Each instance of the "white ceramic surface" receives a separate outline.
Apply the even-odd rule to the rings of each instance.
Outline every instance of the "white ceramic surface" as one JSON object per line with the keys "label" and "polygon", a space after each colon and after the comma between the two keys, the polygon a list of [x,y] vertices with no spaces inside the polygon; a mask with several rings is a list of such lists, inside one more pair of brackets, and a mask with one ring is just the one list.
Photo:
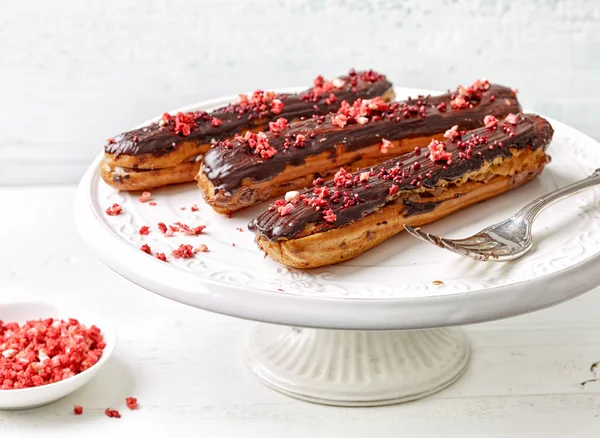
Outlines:
{"label": "white ceramic surface", "polygon": [[329,330],[288,327],[266,324],[257,324],[251,333],[247,345],[245,358],[247,364],[263,383],[289,396],[317,403],[341,406],[377,406],[410,401],[427,396],[444,388],[456,381],[466,369],[470,354],[470,346],[461,329],[449,328],[409,331],[373,331]]}
{"label": "white ceramic surface", "polygon": [[[378,330],[428,328],[470,323],[516,315],[552,305],[583,293],[600,283],[600,270],[594,269],[600,258],[600,190],[592,189],[561,202],[544,212],[534,226],[535,250],[522,260],[499,264],[475,262],[422,243],[403,232],[358,258],[338,265],[307,271],[289,269],[263,257],[253,242],[253,236],[246,228],[247,221],[266,207],[261,205],[227,218],[214,213],[202,200],[200,192],[193,183],[153,191],[156,207],[138,202],[139,193],[116,192],[98,177],[99,156],[81,181],[76,203],[76,221],[81,235],[106,263],[125,277],[152,291],[190,305],[221,313],[268,322],[310,327]],[[551,121],[556,133],[549,150],[554,160],[536,181],[509,193],[459,212],[428,227],[432,232],[451,237],[468,235],[510,214],[535,197],[588,175],[600,164],[600,145],[589,137],[557,121]],[[181,243],[207,244],[211,252],[198,254],[190,259],[161,262],[138,250],[144,242],[154,250],[169,253]],[[205,235],[165,238],[155,229],[158,221],[169,223],[181,220],[191,225],[206,224]],[[231,100],[231,96],[191,106],[185,109],[208,109]],[[108,217],[103,211],[115,202],[123,206],[124,214]],[[140,236],[137,230],[144,224],[154,228],[149,236]],[[396,88],[398,97],[423,91]],[[199,212],[190,212],[190,206],[199,205]],[[433,284],[437,280],[445,282],[440,287]]]}
{"label": "white ceramic surface", "polygon": [[53,304],[40,302],[14,302],[10,303],[0,304],[0,320],[7,322],[17,322],[21,324],[28,320],[52,317],[61,319],[74,318],[86,326],[96,325],[101,330],[106,346],[101,357],[97,363],[88,369],[74,376],[59,382],[32,388],[0,390],[0,409],[12,410],[33,408],[53,402],[79,389],[97,375],[103,365],[107,362],[115,347],[117,339],[116,332],[111,324],[104,318],[84,310],[68,306],[58,306]]}

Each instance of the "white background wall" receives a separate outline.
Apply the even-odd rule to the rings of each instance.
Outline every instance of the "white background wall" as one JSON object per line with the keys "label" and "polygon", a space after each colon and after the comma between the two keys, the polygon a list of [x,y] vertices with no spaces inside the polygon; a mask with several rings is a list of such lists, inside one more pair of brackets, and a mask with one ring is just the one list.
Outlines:
{"label": "white background wall", "polygon": [[351,67],[379,69],[398,84],[425,88],[446,89],[482,76],[518,88],[523,106],[567,122],[600,140],[600,0],[537,0],[533,1],[483,0],[380,1],[356,0],[228,0],[100,0],[84,1],[4,0],[0,8],[0,184],[76,182],[91,159],[99,152],[105,139],[163,111],[203,99],[250,89],[308,84],[316,74],[335,75]]}

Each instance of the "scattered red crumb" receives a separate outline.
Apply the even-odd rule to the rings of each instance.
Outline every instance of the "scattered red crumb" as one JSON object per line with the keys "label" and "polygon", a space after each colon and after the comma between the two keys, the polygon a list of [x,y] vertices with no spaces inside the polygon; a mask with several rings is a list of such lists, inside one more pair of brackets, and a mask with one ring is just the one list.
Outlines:
{"label": "scattered red crumb", "polygon": [[458,130],[458,125],[455,125],[450,129],[445,132],[444,137],[452,141],[456,140],[456,139],[461,137],[461,135],[459,131]]}
{"label": "scattered red crumb", "polygon": [[151,192],[142,192],[144,193],[140,196],[139,201],[140,202],[144,203],[150,201],[151,199]]}
{"label": "scattered red crumb", "polygon": [[343,114],[335,114],[331,116],[331,120],[332,124],[341,128],[343,128],[347,123],[347,116]]}
{"label": "scattered red crumb", "polygon": [[148,226],[142,226],[139,230],[139,234],[142,235],[148,235],[150,231],[150,227]]}
{"label": "scattered red crumb", "polygon": [[107,140],[107,144],[114,144],[115,142],[114,138],[108,138]]}
{"label": "scattered red crumb", "polygon": [[306,140],[306,136],[302,134],[297,134],[294,142],[294,146],[299,147],[304,147]]}
{"label": "scattered red crumb", "polygon": [[335,222],[336,218],[336,214],[334,213],[332,209],[328,209],[324,211],[323,212],[324,220],[327,222],[331,223]]}
{"label": "scattered red crumb", "polygon": [[468,102],[464,96],[458,95],[455,99],[451,100],[450,105],[451,103],[452,108],[456,109],[460,109],[467,108],[468,106]]}
{"label": "scattered red crumb", "polygon": [[73,412],[77,415],[81,415],[83,412],[83,407],[80,405],[74,405]]}
{"label": "scattered red crumb", "polygon": [[274,133],[277,133],[283,130],[288,127],[288,123],[287,119],[283,118],[279,118],[274,122],[269,122],[269,130]]}
{"label": "scattered red crumb", "polygon": [[150,255],[152,254],[151,248],[146,244],[145,244],[140,247],[140,250]]}
{"label": "scattered red crumb", "polygon": [[217,127],[221,126],[222,122],[219,118],[213,117],[211,123],[213,127]]}
{"label": "scattered red crumb", "polygon": [[185,234],[188,235],[197,235],[201,234],[206,227],[205,225],[201,225],[196,227],[191,227],[186,224],[180,222],[176,222],[175,224],[169,226],[172,231],[180,231]]}
{"label": "scattered red crumb", "polygon": [[156,206],[158,204],[156,202],[152,201],[148,203],[150,204],[148,205],[152,206]]}
{"label": "scattered red crumb", "polygon": [[[0,384],[2,390],[19,389],[40,386],[60,381],[76,375],[97,363],[105,346],[100,330],[95,325],[87,328],[75,319],[60,320],[51,318],[27,321],[22,326],[15,322],[7,323],[0,321]],[[73,410],[77,414],[77,405]]]}
{"label": "scattered red crumb", "polygon": [[165,126],[173,120],[173,116],[172,116],[168,113],[164,113],[158,123],[161,127]]}
{"label": "scattered red crumb", "polygon": [[186,244],[181,244],[178,249],[173,250],[172,255],[175,258],[189,258],[193,257],[193,253],[194,254],[192,245]]}
{"label": "scattered red crumb", "polygon": [[106,416],[113,418],[121,418],[121,416],[118,410],[114,410],[109,408],[106,408],[105,413]]}
{"label": "scattered red crumb", "polygon": [[431,161],[446,161],[448,165],[452,163],[451,157],[452,159],[452,154],[446,151],[444,143],[440,142],[436,140],[432,140],[428,147],[430,152],[429,157]]}
{"label": "scattered red crumb", "polygon": [[301,97],[304,100],[316,102],[324,95],[328,94],[333,90],[334,86],[332,81],[326,80],[320,75],[313,80],[314,87],[307,92],[302,94]]}
{"label": "scattered red crumb", "polygon": [[396,194],[398,192],[399,188],[397,185],[392,185],[389,189],[389,194],[392,195]]}
{"label": "scattered red crumb", "polygon": [[294,207],[294,205],[290,203],[287,203],[286,205],[278,207],[278,212],[280,216],[285,216],[291,213]]}
{"label": "scattered red crumb", "polygon": [[386,139],[382,139],[382,143],[380,149],[381,152],[385,154],[388,153],[389,149],[393,148],[393,143],[390,141]]}
{"label": "scattered red crumb", "polygon": [[244,231],[243,228],[239,227],[237,227],[236,230],[240,231],[238,232],[243,232]]}
{"label": "scattered red crumb", "polygon": [[487,128],[492,129],[496,129],[498,124],[498,120],[495,116],[491,115],[486,115],[484,118],[484,124]]}
{"label": "scattered red crumb", "polygon": [[[337,112],[336,119],[335,121],[332,117],[332,122],[338,126],[342,127],[348,123],[358,123],[362,125],[366,124],[371,120],[379,120],[384,112],[385,112],[390,108],[389,104],[379,97],[371,99],[358,99],[351,104],[345,101],[341,105]],[[342,121],[343,126],[339,126]]]}
{"label": "scattered red crumb", "polygon": [[248,130],[244,136],[237,135],[233,138],[237,141],[244,143],[257,154],[264,158],[270,158],[276,154],[277,154],[277,150],[270,145],[267,137],[264,132],[255,133]]}
{"label": "scattered red crumb", "polygon": [[191,211],[193,212],[197,212],[199,209],[199,207],[195,204],[191,207]]}
{"label": "scattered red crumb", "polygon": [[200,244],[194,251],[195,253],[200,252],[208,252],[208,248],[206,244]]}
{"label": "scattered red crumb", "polygon": [[270,104],[272,114],[279,114],[283,111],[284,105],[284,104],[281,100],[277,99],[273,99]]}
{"label": "scattered red crumb", "polygon": [[236,244],[232,242],[232,246],[235,247],[236,245]]}
{"label": "scattered red crumb", "polygon": [[188,112],[190,113],[183,113],[179,112],[175,117],[175,134],[181,134],[186,137],[189,136],[193,129],[198,128],[195,120],[194,113]]}
{"label": "scattered red crumb", "polygon": [[519,123],[520,119],[518,115],[514,114],[510,113],[512,114],[508,114],[505,119],[507,123],[509,123],[513,125],[517,125]]}
{"label": "scattered red crumb", "polygon": [[[337,187],[351,187],[353,183],[352,180],[352,174],[348,173],[345,169],[341,168],[336,173],[334,177],[334,182]],[[327,193],[323,193],[323,191],[328,189],[325,187],[318,192],[324,195],[321,197],[327,197]]]}
{"label": "scattered red crumb", "polygon": [[110,208],[109,206],[106,210],[106,214],[110,216],[114,216],[118,215],[122,213],[122,209],[120,205],[115,203]]}
{"label": "scattered red crumb", "polygon": [[133,410],[137,408],[138,406],[138,402],[136,398],[132,397],[128,397],[124,400],[126,400],[126,404],[129,409]]}
{"label": "scattered red crumb", "polygon": [[167,232],[167,227],[163,222],[159,222],[157,225],[160,232],[164,234]]}
{"label": "scattered red crumb", "polygon": [[156,259],[166,262],[167,260],[166,255],[163,253],[156,253],[155,256]]}
{"label": "scattered red crumb", "polygon": [[[191,228],[192,233],[193,235],[197,235],[201,234],[206,227],[205,225],[201,225],[196,227]],[[191,233],[186,233],[189,234]]]}
{"label": "scattered red crumb", "polygon": [[327,105],[331,105],[333,103],[337,102],[337,96],[334,94],[332,93],[331,92],[327,98],[325,98],[325,102]]}

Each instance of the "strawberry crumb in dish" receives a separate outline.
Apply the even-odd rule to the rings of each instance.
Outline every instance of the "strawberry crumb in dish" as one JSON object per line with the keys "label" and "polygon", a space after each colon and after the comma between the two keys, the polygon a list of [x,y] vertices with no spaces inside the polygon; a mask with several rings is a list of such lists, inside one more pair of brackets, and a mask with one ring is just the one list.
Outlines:
{"label": "strawberry crumb in dish", "polygon": [[142,235],[148,235],[150,231],[150,227],[146,226],[142,226],[139,230],[139,234]]}
{"label": "strawberry crumb in dish", "polygon": [[83,407],[79,405],[74,405],[73,411],[75,415],[81,415],[83,412]]}
{"label": "strawberry crumb in dish", "polygon": [[[21,325],[15,322],[7,323],[0,321],[0,382],[2,390],[7,390],[37,387],[57,382],[74,376],[89,368],[98,362],[106,345],[99,328],[93,325],[88,328],[75,319],[62,320],[51,318],[31,320]],[[75,405],[74,412],[79,410]]]}

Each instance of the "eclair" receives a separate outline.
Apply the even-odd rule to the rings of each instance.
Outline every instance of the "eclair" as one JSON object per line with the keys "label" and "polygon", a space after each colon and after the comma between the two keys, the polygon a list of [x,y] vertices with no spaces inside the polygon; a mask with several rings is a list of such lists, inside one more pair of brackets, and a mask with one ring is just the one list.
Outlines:
{"label": "eclair", "polygon": [[458,87],[457,91],[435,96],[417,96],[404,101],[389,104],[380,99],[358,99],[352,104],[344,102],[337,112],[324,116],[314,116],[309,120],[289,124],[285,117],[271,122],[269,132],[256,134],[251,132],[218,143],[206,153],[197,180],[207,203],[220,213],[228,214],[290,191],[306,187],[316,178],[330,179],[341,166],[350,171],[369,166],[427,145],[432,138],[440,140],[458,130],[472,129],[481,126],[484,115],[502,117],[521,110],[514,92],[506,87],[491,84],[486,80],[479,80],[469,87]]}
{"label": "eclair", "polygon": [[105,156],[101,166],[101,175],[108,184],[120,190],[145,190],[169,184],[193,181],[198,172],[203,154],[215,143],[246,131],[260,132],[267,129],[269,122],[282,118],[293,121],[326,114],[339,108],[342,102],[353,102],[357,99],[367,99],[378,97],[385,101],[391,101],[395,98],[392,86],[385,76],[371,70],[358,72],[351,70],[348,75],[328,80],[319,75],[314,81],[313,87],[301,93],[291,94],[257,91],[250,95],[240,94],[237,102],[210,112],[199,111],[173,114],[166,113],[157,121],[143,127],[126,132],[108,140],[105,146]]}
{"label": "eclair", "polygon": [[421,226],[446,216],[453,212],[503,193],[530,181],[541,173],[549,159],[545,151],[553,136],[553,130],[549,122],[539,116],[531,114],[521,115],[510,114],[502,120],[490,115],[484,117],[484,126],[468,132],[456,131],[451,138],[444,141],[432,140],[428,146],[419,151],[405,154],[376,166],[349,173],[340,168],[332,182],[324,183],[321,179],[314,181],[313,188],[302,193],[295,191],[287,193],[284,199],[277,201],[249,224],[249,229],[256,234],[255,242],[271,258],[287,266],[298,268],[310,268],[328,265],[354,258],[403,230],[404,225]]}

